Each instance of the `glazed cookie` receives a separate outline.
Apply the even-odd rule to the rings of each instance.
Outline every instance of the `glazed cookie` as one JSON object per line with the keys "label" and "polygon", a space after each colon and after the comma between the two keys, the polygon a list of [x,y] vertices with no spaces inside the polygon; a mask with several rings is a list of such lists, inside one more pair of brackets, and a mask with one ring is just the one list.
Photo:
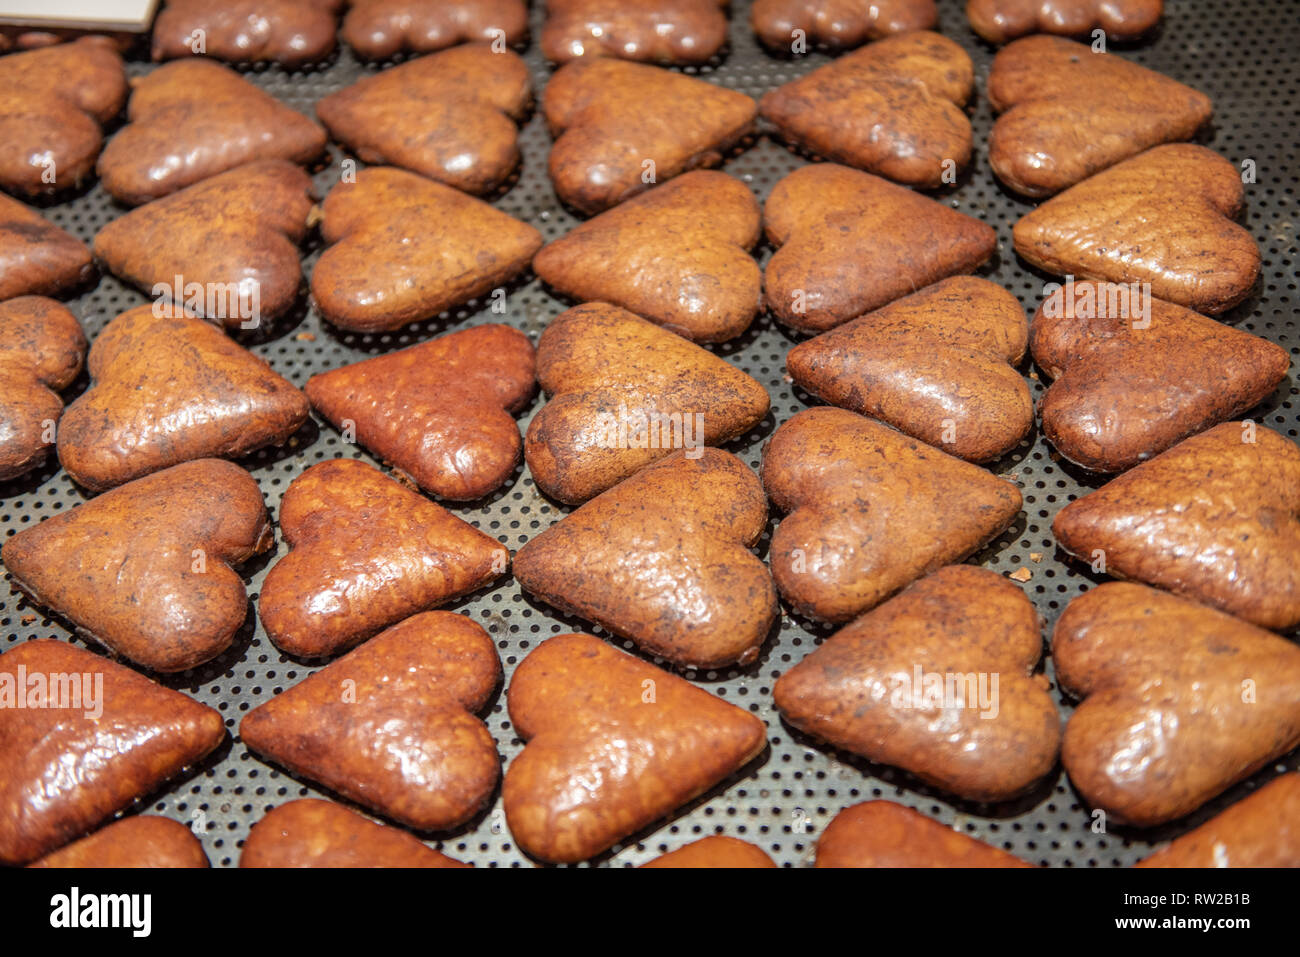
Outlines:
{"label": "glazed cookie", "polygon": [[363,59],[384,59],[402,52],[426,53],[463,43],[500,41],[512,47],[525,43],[528,35],[528,10],[526,0],[352,0],[342,26],[341,37]]}
{"label": "glazed cookie", "polygon": [[207,868],[209,863],[201,843],[186,825],[165,817],[141,814],[116,821],[86,837],[41,858],[29,866],[37,868],[113,869],[124,868]]}
{"label": "glazed cookie", "polygon": [[371,821],[339,805],[316,799],[298,799],[275,808],[253,826],[243,846],[239,867],[288,868],[463,868],[471,866],[439,853],[404,831]]}
{"label": "glazed cookie", "polygon": [[95,274],[91,252],[80,240],[49,222],[37,212],[22,203],[0,194],[0,301],[26,295],[56,295],[86,282]]}
{"label": "glazed cookie", "polygon": [[862,0],[756,0],[751,9],[751,25],[761,41],[773,50],[792,50],[796,41],[803,41],[805,47],[820,46],[832,50],[848,49],[898,33],[934,29],[939,22],[935,0],[875,0],[869,3]]}
{"label": "glazed cookie", "polygon": [[152,35],[152,58],[156,61],[203,55],[234,63],[274,62],[290,69],[325,59],[334,50],[338,16],[343,0],[223,0],[219,4],[207,0],[168,0],[155,18]]}
{"label": "glazed cookie", "polygon": [[728,23],[726,13],[729,0],[657,0],[652,4],[636,4],[610,0],[545,0],[547,16],[541,33],[541,49],[547,60],[562,64],[577,59],[603,56],[669,65],[700,65],[706,63],[720,52],[727,42]]}
{"label": "glazed cookie", "polygon": [[1183,835],[1135,865],[1140,868],[1200,868],[1245,867],[1300,868],[1300,773],[1291,772],[1280,776],[1195,829]]}
{"label": "glazed cookie", "polygon": [[817,842],[816,866],[820,868],[986,868],[1027,867],[1031,865],[1003,851],[942,824],[908,807],[890,801],[876,800],[851,806],[838,813]]}
{"label": "glazed cookie", "polygon": [[775,868],[776,865],[768,854],[754,844],[731,837],[715,835],[692,842],[643,864],[642,868],[700,869]]}
{"label": "glazed cookie", "polygon": [[1003,43],[1023,35],[1039,32],[1081,37],[1101,28],[1112,40],[1132,40],[1151,30],[1159,21],[1163,12],[1163,0],[967,0],[967,15],[973,30],[990,43]]}

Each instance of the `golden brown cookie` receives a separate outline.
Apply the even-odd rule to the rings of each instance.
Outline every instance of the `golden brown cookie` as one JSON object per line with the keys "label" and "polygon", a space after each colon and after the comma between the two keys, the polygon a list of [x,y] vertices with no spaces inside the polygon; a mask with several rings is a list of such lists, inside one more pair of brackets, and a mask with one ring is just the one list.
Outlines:
{"label": "golden brown cookie", "polygon": [[1285,378],[1291,361],[1286,351],[1272,342],[1207,318],[1185,308],[1149,297],[1137,298],[1130,287],[1104,283],[1079,282],[1053,291],[1039,307],[1032,326],[1032,351],[1036,362],[1054,380],[1039,404],[1045,433],[1065,459],[1099,472],[1120,472],[1160,453],[1188,436],[1247,411],[1268,397]]}
{"label": "golden brown cookie", "polygon": [[114,48],[124,54],[132,47],[139,35],[122,31],[111,31],[36,27],[28,25],[2,25],[0,29],[0,53],[8,52],[12,50],[34,50],[69,42],[88,36],[102,37],[111,41]]}
{"label": "golden brown cookie", "polygon": [[286,442],[309,417],[307,397],[262,360],[201,319],[170,305],[143,305],[129,310],[108,323],[95,340],[87,362],[93,385],[67,408],[58,432],[59,460],[73,480],[92,491],[100,491],[186,461],[211,458],[238,458],[257,449]]}
{"label": "golden brown cookie", "polygon": [[525,438],[525,456],[534,481],[545,494],[569,504],[584,502],[680,447],[699,455],[705,445],[719,446],[755,427],[769,412],[769,396],[761,384],[713,354],[626,311],[604,303],[592,303],[568,310],[546,327],[538,346],[538,378],[552,399],[533,418]]}
{"label": "golden brown cookie", "polygon": [[848,807],[837,814],[817,842],[816,866],[820,868],[984,868],[1027,867],[1032,866],[1000,849],[968,836],[905,806],[890,801],[874,800]]}
{"label": "golden brown cookie", "polygon": [[823,621],[844,622],[874,607],[912,581],[945,565],[962,561],[1007,528],[1020,511],[1022,497],[1018,487],[979,468],[909,438],[877,422],[840,409],[819,406],[797,414],[776,431],[765,450],[762,468],[763,484],[773,504],[788,513],[772,538],[769,560],[779,592],[801,614]]}
{"label": "golden brown cookie", "polygon": [[751,7],[750,20],[754,31],[762,42],[772,49],[790,51],[796,40],[803,40],[807,47],[820,46],[832,50],[848,49],[898,33],[934,29],[938,23],[938,12],[934,0],[874,0],[868,3],[863,0],[757,0]]}
{"label": "golden brown cookie", "polygon": [[761,209],[747,185],[722,172],[700,170],[686,174],[597,216],[541,249],[532,263],[537,275],[561,293],[582,301],[600,301],[618,305],[695,342],[721,342],[738,336],[750,326],[761,304],[761,271],[749,252],[760,239]]}
{"label": "golden brown cookie", "polygon": [[1019,301],[1002,287],[981,278],[954,276],[798,345],[787,354],[786,364],[791,378],[803,389],[835,405],[879,419],[950,454],[975,462],[991,461],[1014,448],[1033,426],[1033,404],[1027,385],[1014,367],[1024,353],[1029,330]]}
{"label": "golden brown cookie", "polygon": [[724,869],[747,868],[773,868],[777,866],[768,854],[753,844],[739,839],[715,835],[692,842],[643,864],[642,868],[665,868],[680,869],[713,868]]}
{"label": "golden brown cookie", "polygon": [[128,110],[128,123],[109,143],[99,158],[98,171],[105,189],[119,201],[135,206],[165,196],[213,175],[256,160],[283,159],[304,165],[318,158],[326,148],[326,133],[320,126],[250,83],[233,70],[206,59],[194,58],[166,64],[134,82]]}
{"label": "golden brown cookie", "polygon": [[402,830],[373,822],[339,805],[316,799],[301,799],[289,802],[269,812],[252,828],[243,846],[239,867],[304,868],[311,867],[334,868],[462,868],[472,866],[443,855]]}
{"label": "golden brown cookie", "polygon": [[87,281],[95,274],[90,249],[74,236],[51,223],[34,210],[0,193],[0,301],[24,295],[55,295]]}
{"label": "golden brown cookie", "polygon": [[132,211],[108,223],[94,238],[94,254],[109,270],[154,298],[180,303],[194,313],[232,329],[256,329],[287,311],[294,303],[302,283],[298,245],[306,235],[313,207],[310,179],[302,169],[286,161],[272,160],[251,163],[215,176]]}
{"label": "golden brown cookie", "polygon": [[1300,622],[1300,447],[1277,432],[1249,421],[1224,423],[1184,441],[1064,507],[1053,520],[1053,534],[1063,549],[1100,572],[1157,586],[1230,613],[1262,627],[1285,631]]}
{"label": "golden brown cookie", "polygon": [[651,66],[604,58],[583,58],[556,71],[546,88],[542,103],[547,122],[556,139],[549,157],[549,172],[559,199],[586,215],[600,212],[688,170],[719,165],[729,150],[753,131],[758,107],[749,96],[693,77]]}
{"label": "golden brown cookie", "polygon": [[816,154],[913,186],[929,188],[955,182],[957,173],[969,163],[973,144],[970,122],[963,109],[974,88],[973,65],[965,51],[953,41],[933,32],[913,32],[888,38],[861,48],[763,95],[759,111],[787,140]]}
{"label": "golden brown cookie", "polygon": [[1200,145],[1166,144],[1149,150],[1085,180],[1039,206],[1016,223],[1013,232],[1016,251],[1031,264],[1052,274],[1120,283],[1149,283],[1153,296],[1206,313],[1219,315],[1249,295],[1260,269],[1260,250],[1249,232],[1233,221],[1243,203],[1243,187],[1238,170],[1229,161]]}
{"label": "golden brown cookie", "polygon": [[0,753],[0,862],[13,865],[33,861],[78,837],[212,752],[224,738],[224,725],[219,712],[95,654],[54,639],[39,639],[18,644],[0,657]]}
{"label": "golden brown cookie", "polygon": [[520,162],[517,125],[532,105],[531,78],[523,59],[511,51],[494,52],[490,45],[471,44],[429,55],[369,76],[317,102],[317,114],[332,136],[368,164],[388,164],[409,170],[479,196],[497,190]]}
{"label": "golden brown cookie", "polygon": [[1178,838],[1135,865],[1140,868],[1264,868],[1300,868],[1300,773],[1292,772],[1278,777],[1200,826]]}
{"label": "golden brown cookie", "polygon": [[59,391],[70,385],[80,372],[87,343],[77,319],[59,303],[42,297],[26,296],[0,302],[0,423],[0,480],[12,479],[42,465],[55,441],[57,425],[64,411]]}
{"label": "golden brown cookie", "polygon": [[1083,36],[1100,28],[1114,40],[1132,40],[1151,30],[1160,20],[1163,10],[1163,0],[968,0],[966,12],[973,30],[990,43],[1003,43],[1023,35],[1039,32],[1071,36]]}
{"label": "golden brown cookie", "polygon": [[448,334],[409,348],[313,376],[304,388],[314,408],[343,432],[407,476],[428,494],[455,500],[475,500],[489,494],[508,481],[520,459],[522,444],[513,416],[528,406],[536,390],[534,350],[526,335],[505,325],[489,324]]}
{"label": "golden brown cookie", "polygon": [[990,258],[997,245],[993,228],[934,200],[880,178],[835,164],[812,164],[792,172],[775,185],[764,207],[764,230],[776,250],[765,268],[766,305],[779,320],[802,332],[822,332],[951,275],[970,272]]}
{"label": "golden brown cookie", "polygon": [[706,63],[720,52],[727,42],[728,23],[726,13],[729,0],[657,0],[653,3],[629,3],[618,0],[545,0],[546,18],[541,35],[541,50],[548,60],[561,64],[578,59],[604,56],[669,65],[698,65]]}
{"label": "golden brown cookie", "polygon": [[542,601],[596,623],[635,642],[642,649],[684,667],[707,669],[754,662],[778,611],[776,592],[766,567],[750,551],[766,528],[767,504],[756,476],[733,454],[708,447],[696,458],[681,449],[633,474],[526,543],[516,556],[515,575],[525,590]]}
{"label": "golden brown cookie", "polygon": [[361,461],[337,459],[313,465],[291,483],[280,504],[280,530],[291,551],[270,568],[261,590],[259,610],[267,634],[282,651],[313,659],[345,651],[397,622],[477,590],[506,572],[508,550],[458,517]]}
{"label": "golden brown cookie", "polygon": [[102,126],[118,115],[127,97],[127,80],[122,60],[112,42],[103,37],[87,37],[65,44],[6,56],[0,59],[0,187],[17,193],[44,194],[74,188],[90,176],[103,143]]}
{"label": "golden brown cookie", "polygon": [[502,41],[512,47],[525,43],[528,36],[528,11],[526,0],[352,0],[342,26],[341,35],[357,55],[365,59],[385,59],[401,52],[428,53],[461,43]]}
{"label": "golden brown cookie", "polygon": [[967,565],[949,565],[931,573],[833,635],[777,681],[772,693],[782,716],[790,725],[874,762],[902,767],[927,783],[974,802],[1006,801],[1025,792],[1055,767],[1060,739],[1060,720],[1045,677],[1035,673],[1043,649],[1038,614],[1020,587],[994,572]]}
{"label": "golden brown cookie", "polygon": [[38,859],[29,866],[36,868],[77,868],[81,869],[132,868],[207,868],[209,863],[201,843],[185,825],[168,818],[143,814],[118,820],[86,837]]}
{"label": "golden brown cookie", "polygon": [[358,173],[354,182],[336,185],[323,203],[322,237],[333,245],[322,254],[311,276],[311,293],[322,314],[339,328],[361,332],[388,331],[436,314],[499,287],[525,270],[543,241],[538,230],[472,197],[414,174],[391,168],[369,168]]}
{"label": "golden brown cookie", "polygon": [[1101,808],[1113,821],[1147,827],[1181,817],[1300,744],[1300,648],[1289,641],[1223,613],[1154,589],[1131,583],[1105,583],[1071,601],[1053,630],[1052,650],[1058,681],[1063,689],[1082,701],[1066,723],[1061,758],[1076,788],[1092,808]]}
{"label": "golden brown cookie", "polygon": [[765,727],[757,717],[679,678],[586,634],[567,634],[546,639],[517,666],[508,690],[508,710],[515,732],[528,743],[506,771],[502,798],[510,832],[523,851],[544,861],[573,862],[588,859],[669,814],[739,770],[766,747]]}
{"label": "golden brown cookie", "polygon": [[465,617],[447,612],[424,612],[400,622],[338,660],[248,713],[240,723],[240,737],[252,751],[398,822],[420,831],[445,830],[459,825],[478,813],[496,786],[500,772],[495,743],[483,722],[476,717],[500,682],[501,668],[494,644],[482,627]]}
{"label": "golden brown cookie", "polygon": [[988,94],[994,110],[1002,114],[992,128],[989,146],[990,166],[1001,181],[1021,194],[1040,198],[1060,191],[1120,161],[1158,144],[1189,139],[1212,115],[1212,103],[1207,96],[1164,75],[1117,56],[1092,51],[1090,46],[1055,37],[1034,35],[1010,44],[996,55],[989,75]]}
{"label": "golden brown cookie", "polygon": [[136,480],[16,533],[5,542],[0,555],[16,589],[70,621],[79,633],[142,666],[160,672],[180,672],[210,660],[229,648],[248,611],[248,601],[241,576],[232,568],[271,547],[274,538],[258,485],[244,469],[223,460],[203,459],[178,465]]}
{"label": "golden brown cookie", "polygon": [[339,10],[344,0],[223,0],[219,4],[206,0],[167,0],[155,19],[152,34],[152,58],[156,61],[200,55],[235,63],[272,62],[291,68],[325,59],[334,49]]}

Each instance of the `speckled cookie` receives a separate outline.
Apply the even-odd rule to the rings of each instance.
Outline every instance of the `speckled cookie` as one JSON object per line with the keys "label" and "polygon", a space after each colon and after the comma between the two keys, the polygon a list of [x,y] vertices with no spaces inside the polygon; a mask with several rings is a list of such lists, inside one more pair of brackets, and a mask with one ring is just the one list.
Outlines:
{"label": "speckled cookie", "polygon": [[28,865],[35,868],[114,869],[122,868],[207,868],[209,863],[201,843],[186,825],[165,817],[142,814],[121,819]]}
{"label": "speckled cookie", "polygon": [[680,66],[701,65],[717,55],[727,42],[728,23],[726,13],[729,0],[657,0],[653,3],[628,3],[621,0],[544,0],[547,13],[541,36],[541,50],[548,60],[562,64],[576,59],[602,56]]}
{"label": "speckled cookie", "polygon": [[1292,772],[1278,776],[1266,785],[1193,830],[1177,838],[1137,864],[1138,868],[1295,868],[1300,867],[1300,773]]}
{"label": "speckled cookie", "polygon": [[426,53],[463,43],[503,41],[507,46],[514,47],[526,41],[528,34],[528,9],[526,0],[352,0],[342,26],[341,37],[363,59],[386,59],[401,52]]}
{"label": "speckled cookie", "polygon": [[898,33],[934,29],[938,23],[938,11],[934,0],[801,0],[756,0],[751,7],[750,20],[755,33],[763,43],[774,50],[791,51],[796,39],[801,39],[807,48],[818,46],[833,50],[848,49]]}
{"label": "speckled cookie", "polygon": [[700,869],[773,868],[777,866],[765,851],[753,844],[736,838],[715,835],[692,842],[643,864],[641,868]]}
{"label": "speckled cookie", "polygon": [[60,294],[88,281],[95,274],[91,250],[74,236],[51,223],[35,210],[0,193],[0,301],[30,294],[46,296]]}
{"label": "speckled cookie", "polygon": [[[207,0],[167,0],[154,21],[152,36],[152,58],[156,61],[203,55],[234,63],[273,62],[290,69],[325,59],[334,51],[339,12],[345,0],[222,0],[218,4]],[[195,37],[202,37],[201,48]]]}
{"label": "speckled cookie", "polygon": [[1155,27],[1163,14],[1163,0],[967,0],[967,15],[973,30],[990,43],[1003,43],[1023,35],[1039,32],[1073,36],[1084,36],[1099,28],[1114,40],[1133,40]]}
{"label": "speckled cookie", "polygon": [[823,868],[983,868],[1026,867],[1031,865],[1000,849],[977,840],[905,806],[890,801],[876,800],[847,807],[835,816],[817,842],[816,867]]}

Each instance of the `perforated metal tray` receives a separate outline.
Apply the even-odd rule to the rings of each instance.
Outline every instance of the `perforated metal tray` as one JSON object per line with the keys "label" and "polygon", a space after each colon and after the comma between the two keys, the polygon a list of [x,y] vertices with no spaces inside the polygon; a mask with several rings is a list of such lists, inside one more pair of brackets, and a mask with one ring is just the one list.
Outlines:
{"label": "perforated metal tray", "polygon": [[[1146,854],[1152,843],[1182,832],[1287,767],[1300,765],[1296,753],[1210,804],[1190,821],[1152,831],[1092,832],[1092,818],[1062,772],[1013,805],[989,807],[955,802],[903,774],[818,745],[782,723],[770,700],[773,681],[828,635],[785,616],[779,635],[751,668],[684,675],[759,716],[767,724],[770,750],[740,774],[659,825],[627,841],[593,863],[631,866],[709,833],[729,834],[758,843],[783,865],[805,866],[826,823],[843,807],[875,796],[898,800],[1038,864],[1079,867],[1128,865]],[[1203,141],[1235,162],[1255,160],[1259,182],[1248,187],[1244,223],[1262,246],[1263,272],[1258,294],[1225,319],[1298,353],[1300,329],[1296,319],[1296,155],[1300,132],[1300,18],[1293,0],[1172,0],[1157,37],[1122,49],[1125,56],[1208,92],[1215,101],[1214,129]],[[221,710],[231,739],[195,772],[133,808],[190,823],[215,866],[234,866],[249,828],[271,808],[295,797],[323,794],[253,757],[235,737],[241,715],[316,669],[281,656],[251,614],[233,649],[212,663],[162,681]],[[1026,500],[1020,521],[976,559],[996,572],[1030,571],[1024,587],[1045,620],[1044,641],[1064,604],[1097,580],[1065,559],[1049,534],[1057,509],[1098,482],[1055,460],[1039,431],[993,469],[1017,481]],[[504,320],[535,337],[564,307],[533,280],[512,290],[505,318],[473,305],[390,335],[362,336],[334,331],[306,306],[263,338],[245,342],[299,387],[315,373],[477,323]],[[1018,261],[1011,246],[1011,226],[1030,206],[1000,188],[989,171],[985,147],[992,117],[983,93],[993,51],[970,32],[959,0],[944,0],[940,29],[967,49],[976,63],[978,92],[972,109],[977,152],[970,175],[941,198],[998,230],[999,254],[982,274],[1008,287],[1031,313],[1047,280]],[[774,429],[812,401],[784,378],[784,357],[793,339],[768,317],[761,317],[747,335],[715,350],[764,383],[772,397],[772,412],[759,428],[729,447],[756,469],[764,440]],[[586,627],[526,598],[510,579],[453,607],[483,624],[497,642],[508,682],[517,662],[549,635]],[[749,29],[745,5],[733,8],[729,51],[703,73],[709,80],[756,96],[827,61],[822,53],[785,61],[761,50]],[[539,114],[522,129],[523,166],[517,181],[495,204],[540,228],[549,242],[577,222],[557,201],[545,173],[550,138]],[[491,500],[455,511],[514,550],[567,512],[541,496],[523,467]],[[289,446],[246,459],[274,515],[289,481],[314,462],[340,456],[369,458],[319,421],[306,427]],[[0,523],[6,536],[86,499],[54,462],[35,474],[0,486]],[[275,68],[250,70],[251,81],[309,115],[317,99],[380,67],[359,65],[345,49],[323,67],[292,73]],[[507,829],[498,793],[486,812],[455,834],[426,836],[435,847],[479,866],[527,866]],[[723,167],[765,199],[774,182],[806,161],[762,136]],[[97,183],[83,194],[48,206],[44,215],[86,241],[120,212]],[[116,314],[147,299],[108,275],[70,304],[92,338]],[[4,588],[0,600],[0,650],[37,635],[81,640]],[[1291,380],[1253,417],[1295,439],[1300,422]],[[499,693],[486,717],[506,766],[520,750]],[[242,569],[254,599],[269,565],[285,551],[282,542],[271,556]],[[332,147],[331,164],[314,178],[319,197],[338,179],[342,154]],[[539,92],[551,73],[533,42],[526,54]],[[304,271],[309,276],[319,251],[318,243],[305,251]],[[154,68],[139,59],[129,65],[133,76]],[[1036,400],[1043,388],[1025,365]],[[533,6],[533,36],[541,26],[541,11]],[[1071,704],[1055,691],[1064,719]],[[86,387],[84,374],[67,399]],[[520,421],[525,428],[541,398]]]}

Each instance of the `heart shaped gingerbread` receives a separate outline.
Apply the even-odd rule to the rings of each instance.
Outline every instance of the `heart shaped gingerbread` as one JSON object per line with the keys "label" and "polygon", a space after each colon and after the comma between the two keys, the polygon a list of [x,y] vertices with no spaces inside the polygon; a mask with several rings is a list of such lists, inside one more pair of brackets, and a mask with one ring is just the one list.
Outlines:
{"label": "heart shaped gingerbread", "polygon": [[696,78],[660,68],[617,60],[585,57],[558,70],[547,85],[543,99],[544,116],[555,139],[547,167],[560,200],[588,215],[600,212],[673,177],[693,169],[720,165],[727,152],[753,131],[758,108],[750,97]]}
{"label": "heart shaped gingerbread", "polygon": [[526,335],[506,325],[488,324],[445,335],[412,347],[313,376],[304,389],[317,411],[432,495],[455,500],[475,500],[491,493],[506,482],[519,462],[522,443],[513,416],[528,406],[536,390],[534,350]]}
{"label": "heart shaped gingerbread", "polygon": [[875,0],[869,4],[856,0],[757,0],[751,7],[750,20],[754,31],[765,45],[775,50],[792,50],[795,41],[802,41],[807,46],[821,46],[831,50],[848,49],[898,33],[934,29],[938,23],[938,12],[934,0]]}
{"label": "heart shaped gingerbread", "polygon": [[80,372],[86,349],[86,339],[76,318],[59,303],[42,297],[26,296],[0,302],[0,421],[5,425],[0,431],[0,481],[17,477],[43,464],[55,438],[57,425],[64,411],[58,391],[70,385]]}
{"label": "heart shaped gingerbread", "polygon": [[280,505],[280,530],[291,550],[268,571],[261,591],[259,609],[267,635],[286,653],[308,658],[332,655],[351,648],[397,622],[477,590],[506,572],[508,550],[458,517],[361,461],[339,458],[313,465],[291,483]]}
{"label": "heart shaped gingerbread", "polygon": [[58,432],[59,460],[75,482],[96,492],[187,461],[208,458],[238,458],[266,446],[283,444],[304,424],[310,412],[306,397],[265,362],[204,321],[174,306],[142,305],[126,311],[104,327],[91,348],[88,363],[93,385],[67,409]]}
{"label": "heart shaped gingerbread", "polygon": [[851,806],[837,813],[817,842],[816,863],[817,868],[917,868],[921,867],[996,868],[1033,866],[1008,853],[942,824],[908,807],[890,801],[874,800]]}
{"label": "heart shaped gingerbread", "polygon": [[996,283],[973,277],[951,277],[798,345],[787,354],[786,364],[791,378],[801,387],[835,405],[876,418],[962,459],[979,462],[992,460],[1012,450],[1033,427],[1033,404],[1027,385],[1014,367],[1023,356],[1029,331],[1019,301]]}
{"label": "heart shaped gingerbread", "polygon": [[1031,264],[1052,274],[1120,283],[1149,283],[1153,296],[1205,313],[1219,315],[1249,295],[1260,269],[1260,251],[1250,233],[1233,221],[1243,202],[1243,187],[1238,171],[1227,159],[1195,144],[1166,144],[1132,157],[1062,192],[1019,220],[1013,230],[1016,251]]}
{"label": "heart shaped gingerbread", "polygon": [[51,223],[34,210],[0,193],[0,301],[26,295],[56,295],[87,281],[95,274],[91,252],[80,240]]}
{"label": "heart shaped gingerbread", "polygon": [[322,60],[334,50],[338,13],[344,0],[224,0],[219,5],[202,0],[167,0],[155,19],[152,34],[152,58],[157,61],[200,55],[235,63],[275,62],[289,69]]}
{"label": "heart shaped gingerbread", "polygon": [[318,799],[302,799],[291,801],[272,810],[253,827],[244,843],[239,866],[243,868],[362,868],[392,867],[409,868],[464,868],[469,866],[427,846],[406,832],[371,821],[342,806]]}
{"label": "heart shaped gingerbread", "polygon": [[773,690],[776,705],[790,725],[875,762],[901,767],[928,783],[969,800],[988,802],[1008,800],[1026,792],[1055,766],[1060,737],[1060,720],[1045,677],[1034,674],[1043,648],[1037,612],[1018,586],[992,571],[965,565],[949,565],[930,574],[833,635],[778,680]]}
{"label": "heart shaped gingerbread", "polygon": [[229,68],[199,57],[166,64],[134,82],[128,110],[128,123],[101,153],[97,167],[105,189],[115,198],[130,205],[142,204],[169,194],[214,175],[256,160],[281,159],[304,165],[318,158],[326,148],[326,132],[311,120],[272,97]]}
{"label": "heart shaped gingerbread", "polygon": [[388,331],[427,318],[498,287],[524,271],[543,242],[537,229],[457,190],[402,170],[381,167],[362,170],[353,182],[339,183],[324,201],[322,237],[333,245],[320,256],[311,278],[311,293],[322,314],[339,328],[362,332]]}
{"label": "heart shaped gingerbread", "polygon": [[496,746],[484,723],[475,717],[501,680],[501,668],[494,644],[484,629],[466,617],[446,612],[426,612],[404,620],[303,681],[249,712],[240,723],[240,737],[252,751],[418,831],[447,830],[466,821],[479,811],[490,796],[500,775]]}
{"label": "heart shaped gingerbread", "polygon": [[714,835],[690,843],[645,863],[640,867],[651,869],[698,869],[773,868],[777,866],[768,854],[754,844],[734,838],[720,835]]}
{"label": "heart shaped gingerbread", "polygon": [[1003,43],[1023,35],[1040,32],[1072,36],[1083,36],[1099,29],[1114,40],[1132,40],[1150,31],[1160,21],[1163,11],[1163,0],[967,0],[967,15],[973,30],[990,43]]}
{"label": "heart shaped gingerbread", "polygon": [[1052,638],[1052,653],[1060,686],[1082,701],[1066,723],[1061,757],[1068,773],[1085,800],[1117,821],[1145,827],[1180,818],[1300,744],[1300,648],[1273,634],[1202,605],[1135,583],[1105,583],[1073,600],[1059,618]]}
{"label": "heart shaped gingerbread", "polygon": [[579,503],[607,490],[643,467],[689,445],[693,455],[705,445],[719,446],[751,429],[766,416],[770,403],[766,390],[755,380],[713,354],[622,309],[602,303],[592,303],[568,310],[548,325],[538,344],[538,377],[551,399],[533,418],[525,438],[525,457],[534,480],[544,493],[565,503]]}
{"label": "heart shaped gingerbread", "polygon": [[1226,422],[1184,441],[1064,507],[1053,520],[1053,534],[1066,552],[1112,575],[1155,585],[1223,610],[1262,627],[1284,630],[1300,624],[1300,447],[1278,433],[1250,422]]}
{"label": "heart shaped gingerbread", "polygon": [[842,56],[828,64],[764,94],[759,111],[787,141],[821,156],[913,186],[931,188],[956,181],[955,177],[969,162],[972,149],[971,124],[963,109],[974,88],[973,64],[966,52],[953,41],[938,34],[921,31],[892,36]]}
{"label": "heart shaped gingerbread", "polygon": [[1079,281],[1052,292],[1039,307],[1033,321],[1032,350],[1036,363],[1055,379],[1040,402],[1044,432],[1064,458],[1099,472],[1120,472],[1164,451],[1185,438],[1249,410],[1269,396],[1286,377],[1290,362],[1287,351],[1272,342],[1207,318],[1183,307],[1149,298],[1137,299],[1129,287]]}
{"label": "heart shaped gingerbread", "polygon": [[819,406],[797,414],[777,430],[765,449],[762,467],[763,485],[774,505],[788,512],[772,539],[769,561],[780,594],[801,614],[824,621],[844,622],[874,607],[911,582],[944,565],[962,561],[1007,528],[1020,511],[1022,500],[1018,487],[978,467],[917,442],[877,422],[840,409]]}
{"label": "heart shaped gingerbread", "polygon": [[997,239],[991,227],[929,198],[875,176],[832,164],[815,164],[799,168],[776,184],[764,207],[764,230],[777,250],[767,264],[765,276],[766,305],[778,319],[800,332],[822,332],[951,275],[970,272],[993,256]]}
{"label": "heart shaped gingerbread", "polygon": [[549,61],[562,64],[576,59],[605,56],[670,65],[702,65],[717,55],[727,42],[727,0],[659,0],[653,5],[628,4],[617,0],[546,0],[546,16],[541,35],[541,50]]}
{"label": "heart shaped gingerbread", "polygon": [[342,25],[341,36],[357,55],[365,59],[386,59],[404,51],[426,53],[463,43],[501,41],[512,48],[526,42],[528,35],[528,9],[525,0],[383,0],[352,0]]}
{"label": "heart shaped gingerbread", "polygon": [[633,640],[642,649],[681,666],[705,669],[754,662],[778,611],[775,588],[765,566],[750,552],[766,526],[767,506],[758,479],[738,458],[724,451],[707,447],[696,457],[681,449],[632,475],[527,542],[516,555],[515,574],[523,588],[537,598]]}
{"label": "heart shaped gingerbread", "polygon": [[125,868],[207,868],[209,863],[202,845],[187,826],[169,818],[143,814],[120,819],[89,835],[37,860],[29,866],[36,868],[116,869]]}
{"label": "heart shaped gingerbread", "polygon": [[16,645],[0,657],[0,819],[0,863],[21,864],[36,859],[75,839],[214,751],[226,734],[219,712],[99,656],[54,639],[37,639]]}
{"label": "heart shaped gingerbread", "polygon": [[596,216],[543,248],[533,260],[535,274],[564,295],[584,301],[600,301],[617,305],[696,342],[721,342],[738,336],[750,326],[761,304],[761,271],[749,252],[760,240],[760,207],[748,187],[733,177],[714,171],[694,171]]}
{"label": "heart shaped gingerbread", "polygon": [[506,770],[502,799],[510,832],[523,851],[544,861],[571,862],[588,859],[662,818],[735,773],[766,747],[765,727],[757,717],[677,677],[622,652],[587,634],[568,634],[546,639],[517,666],[507,692],[510,722],[527,745]]}

